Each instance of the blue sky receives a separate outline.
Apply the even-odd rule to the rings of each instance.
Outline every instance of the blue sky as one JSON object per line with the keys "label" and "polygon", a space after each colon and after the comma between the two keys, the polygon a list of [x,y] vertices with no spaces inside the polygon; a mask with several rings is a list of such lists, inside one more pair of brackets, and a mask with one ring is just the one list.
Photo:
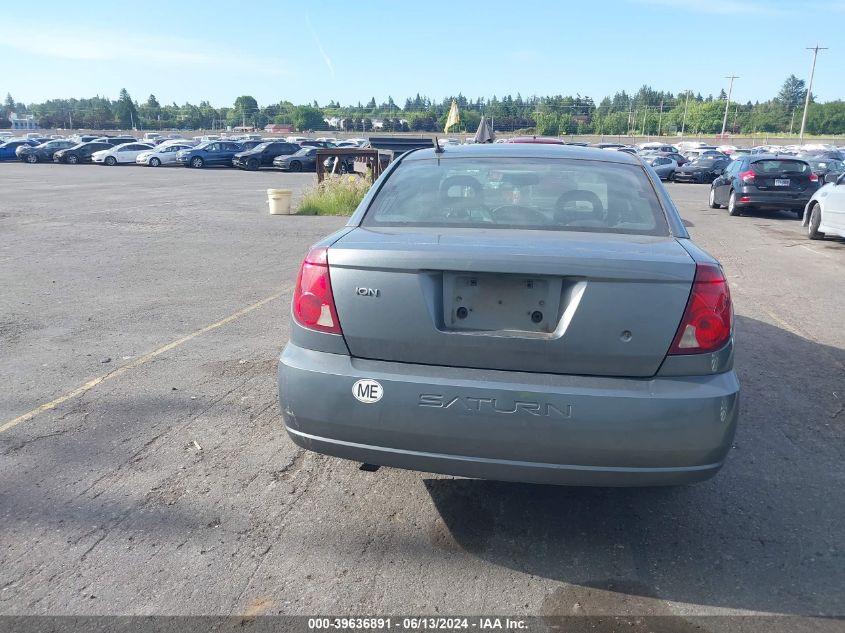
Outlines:
{"label": "blue sky", "polygon": [[162,103],[208,100],[216,106],[230,105],[239,94],[252,94],[261,105],[281,101],[355,104],[375,97],[379,103],[391,96],[400,106],[417,92],[435,99],[461,92],[468,97],[514,95],[579,94],[599,99],[621,88],[634,93],[642,84],[679,93],[687,89],[716,95],[727,84],[724,75],[737,74],[733,97],[740,101],[770,99],[790,73],[807,78],[812,54],[804,48],[818,43],[831,49],[820,53],[813,93],[822,101],[845,98],[845,38],[845,0],[829,0],[819,3],[802,0],[647,0],[463,2],[366,0],[362,2],[253,0],[249,3],[185,0],[157,4],[92,0],[69,4],[64,0],[38,0],[38,11],[4,11],[0,36],[0,98],[9,91],[17,101],[30,102],[59,97],[89,97],[97,94],[115,98],[124,86],[137,101],[154,93]]}

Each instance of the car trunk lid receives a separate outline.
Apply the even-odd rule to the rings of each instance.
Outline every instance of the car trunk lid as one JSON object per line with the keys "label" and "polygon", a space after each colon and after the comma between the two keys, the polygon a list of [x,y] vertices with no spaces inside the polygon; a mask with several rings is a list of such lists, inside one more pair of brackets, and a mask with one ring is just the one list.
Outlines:
{"label": "car trunk lid", "polygon": [[666,355],[684,311],[695,272],[694,260],[674,237],[564,231],[402,227],[398,228],[355,228],[328,249],[331,280],[340,323],[351,354],[360,358],[462,367],[553,373],[647,377],[655,374]]}

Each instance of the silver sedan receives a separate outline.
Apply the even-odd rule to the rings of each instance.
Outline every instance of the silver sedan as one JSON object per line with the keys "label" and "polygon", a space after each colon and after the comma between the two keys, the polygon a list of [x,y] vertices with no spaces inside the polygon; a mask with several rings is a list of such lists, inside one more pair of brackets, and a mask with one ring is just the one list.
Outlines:
{"label": "silver sedan", "polygon": [[526,144],[483,144],[419,150],[404,154],[382,174],[345,227],[314,244],[302,262],[292,299],[291,337],[281,356],[278,374],[279,398],[285,429],[295,443],[307,449],[364,463],[478,478],[572,485],[629,486],[686,484],[715,476],[729,453],[737,422],[739,386],[733,367],[733,310],[727,281],[718,262],[692,243],[677,210],[656,175],[636,156],[590,148]]}
{"label": "silver sedan", "polygon": [[661,156],[646,156],[642,159],[655,170],[655,172],[661,180],[674,181],[675,173],[679,167],[678,163],[672,158]]}

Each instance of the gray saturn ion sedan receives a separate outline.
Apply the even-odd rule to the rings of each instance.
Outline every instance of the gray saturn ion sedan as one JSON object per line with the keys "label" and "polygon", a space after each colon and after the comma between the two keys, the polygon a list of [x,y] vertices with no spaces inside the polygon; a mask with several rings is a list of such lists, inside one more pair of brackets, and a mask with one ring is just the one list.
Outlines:
{"label": "gray saturn ion sedan", "polygon": [[317,452],[365,463],[477,478],[568,485],[625,486],[678,485],[710,478],[721,468],[731,445],[737,421],[739,385],[733,367],[733,310],[727,282],[719,263],[692,243],[675,207],[657,177],[635,156],[589,148],[524,144],[486,144],[411,151],[394,162],[377,181],[345,227],[312,246],[301,265],[292,302],[291,339],[281,356],[277,381],[285,428],[296,444]]}

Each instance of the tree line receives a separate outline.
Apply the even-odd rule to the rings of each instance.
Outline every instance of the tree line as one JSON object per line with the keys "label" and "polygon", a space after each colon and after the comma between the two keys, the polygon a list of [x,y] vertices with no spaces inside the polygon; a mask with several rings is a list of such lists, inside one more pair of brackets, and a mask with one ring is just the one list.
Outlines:
{"label": "tree line", "polygon": [[[728,132],[737,134],[798,132],[806,93],[804,81],[790,74],[776,96],[766,101],[740,103],[731,101],[725,118],[726,94],[703,96],[699,93],[659,91],[644,85],[634,94],[621,91],[603,98],[597,105],[589,95],[510,96],[470,99],[461,94],[435,101],[419,94],[407,99],[401,107],[391,98],[379,104],[373,97],[366,103],[343,105],[333,100],[321,106],[316,102],[296,105],[287,100],[260,106],[253,96],[239,96],[230,107],[214,107],[206,100],[197,104],[161,104],[153,93],[144,101],[135,101],[124,88],[115,101],[101,96],[79,99],[53,99],[42,103],[22,104],[7,94],[0,116],[0,128],[10,126],[9,114],[34,115],[42,128],[91,129],[221,129],[238,126],[262,128],[271,123],[288,124],[299,130],[331,129],[368,132],[377,127],[384,131],[442,132],[453,98],[462,112],[458,131],[474,131],[483,115],[490,119],[497,132],[529,131],[544,135],[591,134],[623,135],[686,134],[714,134],[720,132],[724,120]],[[807,133],[822,135],[845,134],[845,103],[841,100],[818,103],[811,97],[807,122]]]}

